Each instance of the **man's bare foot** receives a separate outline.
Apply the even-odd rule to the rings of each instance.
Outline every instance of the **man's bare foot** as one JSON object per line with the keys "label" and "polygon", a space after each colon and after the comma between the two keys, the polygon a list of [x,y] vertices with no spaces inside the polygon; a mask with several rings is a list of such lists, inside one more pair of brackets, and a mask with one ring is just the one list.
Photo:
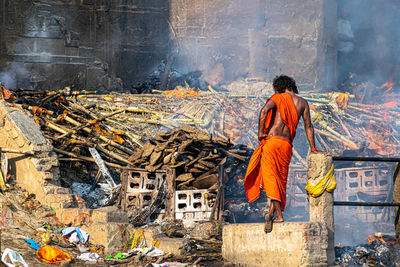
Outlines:
{"label": "man's bare foot", "polygon": [[270,233],[272,230],[272,216],[271,216],[268,214],[266,214],[265,216],[266,224],[265,222],[265,227],[264,229],[265,233]]}
{"label": "man's bare foot", "polygon": [[277,217],[273,219],[273,223],[280,223],[284,222],[284,221],[283,217]]}

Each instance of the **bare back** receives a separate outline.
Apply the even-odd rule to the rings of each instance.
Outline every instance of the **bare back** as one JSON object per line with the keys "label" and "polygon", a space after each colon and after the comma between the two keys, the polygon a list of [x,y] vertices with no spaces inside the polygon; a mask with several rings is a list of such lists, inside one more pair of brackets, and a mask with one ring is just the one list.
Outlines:
{"label": "bare back", "polygon": [[[266,134],[270,135],[274,135],[281,136],[291,141],[291,136],[289,128],[286,125],[283,121],[281,115],[275,105],[273,112],[273,117],[271,123],[272,127],[271,125],[269,132]],[[308,104],[307,101],[290,91],[286,91],[292,98],[293,102],[297,111],[298,118],[299,120],[301,116],[304,119],[305,112],[309,114]]]}

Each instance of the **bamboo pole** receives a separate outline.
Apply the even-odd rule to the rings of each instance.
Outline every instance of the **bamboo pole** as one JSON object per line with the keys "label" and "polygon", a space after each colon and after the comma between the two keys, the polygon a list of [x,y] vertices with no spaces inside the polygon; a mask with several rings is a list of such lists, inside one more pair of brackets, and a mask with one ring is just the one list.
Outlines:
{"label": "bamboo pole", "polygon": [[82,128],[86,128],[91,126],[107,118],[111,117],[115,115],[123,112],[123,110],[119,110],[110,114],[105,115],[96,120],[97,119],[87,122],[89,123],[83,124],[79,125],[81,126],[76,126],[76,128],[72,129],[72,131],[62,135],[62,136],[57,137],[57,139],[62,139],[68,136],[73,133],[77,133],[79,131],[84,129]]}
{"label": "bamboo pole", "polygon": [[351,148],[352,149],[356,149],[354,150],[358,149],[358,146],[354,144],[354,145],[348,143],[344,140],[340,138],[336,137],[336,136],[326,132],[322,131],[323,130],[313,129],[318,133],[324,135],[328,137],[336,140]]}
{"label": "bamboo pole", "polygon": [[[54,148],[54,151],[60,154],[66,155],[71,157],[79,159],[85,161],[96,163],[94,159],[90,157],[83,156],[74,154],[74,153],[66,151],[60,149]],[[104,161],[105,164],[111,167],[117,168],[119,169],[123,169],[126,167],[117,164]]]}

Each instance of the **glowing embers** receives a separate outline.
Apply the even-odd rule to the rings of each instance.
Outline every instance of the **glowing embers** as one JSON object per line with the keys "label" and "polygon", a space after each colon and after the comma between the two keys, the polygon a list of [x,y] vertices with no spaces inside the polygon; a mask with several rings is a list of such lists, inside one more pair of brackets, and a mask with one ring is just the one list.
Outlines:
{"label": "glowing embers", "polygon": [[[383,238],[382,234],[380,233],[373,233],[375,234],[371,235],[367,238],[369,244],[372,244],[375,240],[379,240],[382,244],[387,245],[388,245],[388,241],[387,243]],[[394,243],[395,245],[395,241],[391,241],[392,246]]]}
{"label": "glowing embers", "polygon": [[185,98],[194,97],[198,97],[200,96],[198,92],[194,90],[196,90],[196,88],[191,88],[187,86],[185,87],[180,86],[176,86],[174,90],[169,90],[165,91],[162,93],[163,95],[174,96]]}

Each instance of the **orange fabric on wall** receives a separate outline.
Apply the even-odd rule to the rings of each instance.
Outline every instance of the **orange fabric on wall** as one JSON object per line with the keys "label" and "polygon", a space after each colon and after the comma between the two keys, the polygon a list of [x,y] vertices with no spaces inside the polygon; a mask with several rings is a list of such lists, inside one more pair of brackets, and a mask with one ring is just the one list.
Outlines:
{"label": "orange fabric on wall", "polygon": [[[282,210],[284,210],[286,202],[286,188],[289,166],[292,155],[292,145],[290,141],[280,136],[269,136],[261,141],[259,145],[254,152],[250,160],[246,174],[244,185],[247,198],[250,203],[256,200],[260,195],[260,187],[264,190],[268,198],[280,201]],[[267,102],[270,100],[274,102],[281,116],[283,121],[289,128],[292,139],[294,139],[298,122],[298,116],[296,108],[290,95],[286,93],[274,94]],[[268,133],[270,127],[273,110],[270,110],[267,115],[264,132]]]}

